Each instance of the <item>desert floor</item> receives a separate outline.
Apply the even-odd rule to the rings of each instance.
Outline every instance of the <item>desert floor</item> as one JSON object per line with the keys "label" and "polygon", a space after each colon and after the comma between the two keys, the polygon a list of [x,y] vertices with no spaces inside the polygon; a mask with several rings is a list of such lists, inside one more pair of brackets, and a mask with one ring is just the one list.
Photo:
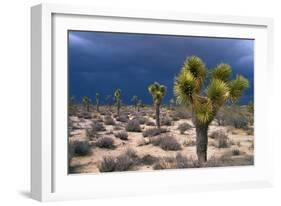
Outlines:
{"label": "desert floor", "polygon": [[[196,136],[195,129],[189,116],[182,119],[176,117],[175,109],[161,108],[161,119],[169,118],[168,123],[164,123],[160,127],[168,131],[153,137],[144,137],[142,131],[156,127],[152,126],[155,121],[153,107],[149,107],[143,108],[138,112],[131,106],[121,108],[120,115],[124,115],[127,120],[121,122],[117,120],[116,108],[108,108],[104,106],[99,108],[100,112],[93,110],[84,117],[83,114],[72,115],[68,117],[71,124],[69,131],[69,144],[70,146],[77,142],[88,142],[90,150],[86,155],[70,155],[69,160],[69,173],[94,173],[101,172],[99,169],[105,157],[112,157],[113,159],[125,153],[129,149],[134,151],[134,159],[129,163],[127,167],[116,171],[132,170],[141,170],[167,169],[184,168],[222,166],[230,166],[253,165],[254,160],[253,156],[254,152],[254,139],[253,132],[249,132],[249,129],[238,129],[228,125],[224,126],[219,126],[215,120],[210,124],[208,134],[208,162],[204,165],[200,165],[197,161],[195,141]],[[165,150],[158,146],[151,144],[152,139],[163,135],[169,135],[175,138],[180,145],[180,149],[172,150]],[[142,133],[126,131],[126,126],[131,119],[139,117],[146,120],[140,125]],[[113,147],[109,148],[99,147],[97,143],[102,137],[109,137],[113,139]],[[104,126],[105,131],[97,131],[95,137],[91,137],[87,131],[91,130],[93,122],[98,122]],[[219,147],[220,139],[216,137],[216,132],[221,132],[225,133],[226,139],[226,145]],[[183,123],[187,123],[193,127],[182,133],[177,127]],[[121,131],[127,132],[128,136],[128,140],[122,140],[114,135]],[[179,153],[185,162],[182,166],[172,161],[177,161],[177,156]],[[109,117],[113,118],[113,125],[106,125],[105,119]],[[253,129],[250,124],[249,128]]]}

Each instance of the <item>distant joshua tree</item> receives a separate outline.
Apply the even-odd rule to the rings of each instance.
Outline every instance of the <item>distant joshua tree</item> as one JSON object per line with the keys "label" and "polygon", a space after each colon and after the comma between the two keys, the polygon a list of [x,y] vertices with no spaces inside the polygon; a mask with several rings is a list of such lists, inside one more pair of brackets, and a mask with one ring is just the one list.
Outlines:
{"label": "distant joshua tree", "polygon": [[85,96],[82,98],[82,103],[85,108],[86,108],[87,112],[89,112],[89,108],[91,101],[91,99],[89,97]]}
{"label": "distant joshua tree", "polygon": [[138,96],[134,95],[131,100],[133,102],[135,109],[136,110],[137,110],[138,98]]}
{"label": "distant joshua tree", "polygon": [[119,117],[120,112],[121,102],[121,90],[120,89],[116,89],[114,93],[114,98],[117,108],[117,114]]}
{"label": "distant joshua tree", "polygon": [[105,101],[109,108],[111,107],[110,102],[111,104],[112,95],[108,95],[105,97]]}
{"label": "distant joshua tree", "polygon": [[99,93],[96,93],[96,109],[98,113],[99,111]]}
{"label": "distant joshua tree", "polygon": [[156,83],[151,84],[148,88],[149,93],[151,94],[153,99],[153,103],[155,107],[156,111],[156,122],[157,128],[160,128],[160,107],[162,100],[166,93],[166,87],[164,85],[160,85],[158,82],[154,82]]}
{"label": "distant joshua tree", "polygon": [[179,104],[187,105],[190,104],[192,108],[192,120],[196,128],[196,150],[199,163],[203,163],[207,161],[208,131],[209,124],[211,123],[221,106],[222,106],[228,101],[236,102],[242,95],[244,90],[249,87],[248,80],[241,75],[237,75],[235,79],[231,80],[232,68],[227,64],[218,64],[212,71],[208,87],[207,87],[204,96],[202,91],[207,74],[207,70],[202,60],[196,56],[191,56],[185,60],[184,64],[174,83],[174,93]]}
{"label": "distant joshua tree", "polygon": [[141,111],[140,110],[140,107],[142,107],[142,100],[138,100],[137,105],[137,112]]}

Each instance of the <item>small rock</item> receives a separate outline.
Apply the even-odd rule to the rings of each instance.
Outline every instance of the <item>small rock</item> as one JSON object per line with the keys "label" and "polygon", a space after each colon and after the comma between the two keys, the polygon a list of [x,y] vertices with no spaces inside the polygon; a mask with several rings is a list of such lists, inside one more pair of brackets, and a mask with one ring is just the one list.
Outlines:
{"label": "small rock", "polygon": [[149,138],[144,138],[144,144],[149,144],[150,142]]}

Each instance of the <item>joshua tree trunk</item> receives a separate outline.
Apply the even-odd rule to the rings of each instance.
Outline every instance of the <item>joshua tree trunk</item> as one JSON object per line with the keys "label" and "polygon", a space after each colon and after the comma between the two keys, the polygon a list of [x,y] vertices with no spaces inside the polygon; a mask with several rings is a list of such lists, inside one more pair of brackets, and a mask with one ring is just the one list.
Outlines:
{"label": "joshua tree trunk", "polygon": [[200,163],[203,163],[207,161],[207,155],[208,137],[208,124],[204,125],[196,125],[196,142],[197,156]]}
{"label": "joshua tree trunk", "polygon": [[157,128],[161,129],[160,128],[160,104],[156,104],[155,108],[156,106],[156,122]]}
{"label": "joshua tree trunk", "polygon": [[140,107],[138,105],[137,107],[137,112],[141,111],[140,110]]}
{"label": "joshua tree trunk", "polygon": [[119,117],[120,111],[120,102],[118,102],[117,105],[117,114]]}
{"label": "joshua tree trunk", "polygon": [[87,105],[86,108],[87,112],[89,112],[89,105]]}
{"label": "joshua tree trunk", "polygon": [[97,104],[96,107],[97,112],[99,112],[99,104]]}

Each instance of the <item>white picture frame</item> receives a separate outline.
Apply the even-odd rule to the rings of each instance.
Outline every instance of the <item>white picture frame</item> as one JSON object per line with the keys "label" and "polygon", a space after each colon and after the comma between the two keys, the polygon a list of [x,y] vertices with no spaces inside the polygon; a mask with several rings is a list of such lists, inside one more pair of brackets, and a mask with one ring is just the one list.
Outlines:
{"label": "white picture frame", "polygon": [[[273,172],[273,134],[269,131],[268,120],[270,115],[267,109],[271,104],[269,91],[273,91],[270,79],[273,75],[273,20],[268,18],[243,17],[216,15],[209,15],[182,13],[164,13],[144,11],[118,10],[107,8],[94,8],[90,7],[49,4],[41,4],[31,8],[31,47],[32,95],[31,106],[32,110],[31,149],[31,197],[37,200],[44,201],[79,199],[133,195],[180,192],[197,191],[207,191],[217,189],[236,189],[250,187],[265,187],[272,186]],[[65,34],[68,29],[134,32],[139,33],[179,34],[250,38],[256,39],[255,54],[255,165],[247,167],[213,168],[188,169],[150,172],[132,172],[92,175],[68,175],[66,171],[67,165],[66,140],[57,136],[64,136],[66,125],[66,111],[67,93],[65,93],[67,75],[66,64],[66,49],[67,44]],[[268,98],[262,98],[266,92]]]}

